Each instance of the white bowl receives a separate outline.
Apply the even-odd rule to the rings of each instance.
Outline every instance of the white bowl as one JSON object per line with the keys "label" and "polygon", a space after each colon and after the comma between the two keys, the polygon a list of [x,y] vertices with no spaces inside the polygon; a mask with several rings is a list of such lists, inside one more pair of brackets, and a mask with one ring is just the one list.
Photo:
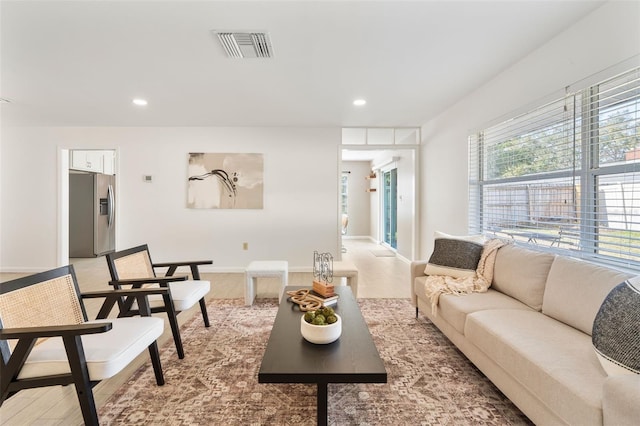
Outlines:
{"label": "white bowl", "polygon": [[340,315],[335,314],[337,320],[335,323],[326,325],[315,325],[308,323],[304,320],[304,314],[301,318],[301,335],[308,341],[315,344],[325,344],[332,343],[340,337],[342,329],[342,323]]}

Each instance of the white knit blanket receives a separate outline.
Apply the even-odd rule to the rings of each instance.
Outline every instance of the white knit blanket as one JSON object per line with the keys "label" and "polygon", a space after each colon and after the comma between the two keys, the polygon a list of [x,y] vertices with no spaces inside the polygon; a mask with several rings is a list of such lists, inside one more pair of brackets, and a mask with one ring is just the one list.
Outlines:
{"label": "white knit blanket", "polygon": [[456,294],[454,295],[468,294],[474,292],[486,292],[490,286],[493,278],[493,272],[497,250],[501,247],[511,242],[499,239],[491,239],[485,243],[483,249],[475,274],[468,277],[460,278],[455,278],[448,276],[443,276],[433,275],[427,276],[425,285],[426,295],[430,301],[433,315],[437,315],[437,306],[439,301],[439,297],[443,294]]}

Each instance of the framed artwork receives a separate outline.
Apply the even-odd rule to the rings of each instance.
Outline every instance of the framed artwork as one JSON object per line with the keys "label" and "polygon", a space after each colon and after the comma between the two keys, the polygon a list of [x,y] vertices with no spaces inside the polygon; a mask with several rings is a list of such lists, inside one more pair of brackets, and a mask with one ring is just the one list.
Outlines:
{"label": "framed artwork", "polygon": [[187,207],[194,209],[263,209],[263,154],[207,153],[189,153],[188,168],[188,193]]}

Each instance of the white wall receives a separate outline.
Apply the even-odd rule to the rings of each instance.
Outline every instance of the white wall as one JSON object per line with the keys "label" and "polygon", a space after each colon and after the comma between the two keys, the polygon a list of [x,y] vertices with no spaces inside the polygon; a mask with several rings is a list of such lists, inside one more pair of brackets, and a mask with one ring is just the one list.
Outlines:
{"label": "white wall", "polygon": [[348,202],[347,206],[349,218],[346,236],[368,237],[370,234],[370,212],[371,206],[370,199],[370,195],[366,190],[370,185],[370,181],[364,178],[370,173],[370,163],[367,161],[342,161],[342,171],[349,171],[348,178]]}
{"label": "white wall", "polygon": [[[239,270],[251,260],[280,259],[289,261],[291,269],[311,268],[313,250],[338,252],[338,209],[336,193],[338,174],[337,148],[342,134],[339,128],[318,129],[296,128],[18,128],[2,128],[2,148],[0,179],[0,269],[4,271],[36,271],[56,267],[58,244],[58,152],[64,148],[118,149],[117,167],[118,203],[117,250],[148,242],[154,261],[173,260],[213,259],[216,270]],[[186,208],[187,166],[188,152],[240,152],[264,154],[264,210],[195,210]],[[153,183],[143,183],[142,175],[153,175]],[[242,251],[242,242],[249,242],[249,250]]]}
{"label": "white wall", "polygon": [[427,258],[433,249],[433,234],[436,230],[456,234],[467,233],[468,190],[467,185],[467,136],[488,123],[517,110],[522,111],[533,103],[549,96],[557,98],[562,96],[564,87],[580,81],[640,54],[640,27],[638,19],[640,15],[640,2],[609,2],[592,13],[520,61],[509,68],[422,127],[422,153],[420,162],[422,167],[420,252],[418,257]]}
{"label": "white wall", "polygon": [[410,150],[396,151],[396,155],[400,157],[397,163],[397,194],[398,198],[397,203],[397,250],[400,255],[407,259],[414,260],[414,228],[416,220],[415,213],[414,197],[415,189],[414,184],[415,182],[414,151]]}

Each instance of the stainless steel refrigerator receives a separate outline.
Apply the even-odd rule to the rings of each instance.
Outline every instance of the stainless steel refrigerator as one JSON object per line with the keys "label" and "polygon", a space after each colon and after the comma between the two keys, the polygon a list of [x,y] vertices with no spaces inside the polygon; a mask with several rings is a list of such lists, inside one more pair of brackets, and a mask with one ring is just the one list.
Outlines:
{"label": "stainless steel refrigerator", "polygon": [[115,250],[115,176],[96,173],[81,173],[71,172],[69,178],[69,257],[96,257]]}

